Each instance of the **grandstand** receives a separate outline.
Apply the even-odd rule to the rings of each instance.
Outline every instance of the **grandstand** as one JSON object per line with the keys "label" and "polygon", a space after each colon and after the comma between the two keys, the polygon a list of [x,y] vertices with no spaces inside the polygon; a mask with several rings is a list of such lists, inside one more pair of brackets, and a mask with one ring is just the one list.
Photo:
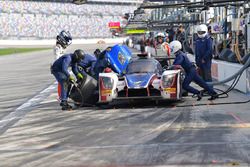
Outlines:
{"label": "grandstand", "polygon": [[[71,3],[65,3],[53,1],[22,1],[0,0],[0,39],[54,39],[57,33],[64,29],[70,31],[74,39],[75,38],[88,38],[107,37],[111,37],[111,33],[108,27],[108,22],[121,22],[125,13],[129,13],[134,11],[137,7],[133,3],[124,5],[117,2],[116,0],[116,4],[110,3],[112,0],[107,1],[111,1],[104,4],[95,3],[79,5]],[[131,1],[133,0],[126,0]]]}

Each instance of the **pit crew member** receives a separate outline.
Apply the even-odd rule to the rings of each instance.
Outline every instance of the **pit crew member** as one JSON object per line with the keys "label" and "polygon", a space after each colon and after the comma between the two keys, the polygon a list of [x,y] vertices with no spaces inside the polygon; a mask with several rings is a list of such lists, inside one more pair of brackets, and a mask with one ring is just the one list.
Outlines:
{"label": "pit crew member", "polygon": [[185,71],[186,73],[185,78],[183,82],[182,87],[189,92],[194,94],[198,96],[197,101],[201,100],[202,98],[202,92],[190,86],[191,82],[193,81],[199,85],[201,87],[208,91],[208,92],[211,97],[207,100],[213,100],[217,98],[218,98],[218,96],[214,89],[207,85],[205,81],[199,76],[196,70],[196,66],[189,60],[186,54],[181,51],[182,47],[182,44],[178,41],[172,41],[170,44],[171,54],[174,55],[175,55],[175,59],[173,65],[181,66]]}
{"label": "pit crew member", "polygon": [[51,72],[54,76],[60,85],[61,85],[60,90],[61,91],[60,96],[60,101],[61,99],[60,105],[62,108],[62,110],[71,110],[72,108],[72,106],[68,104],[68,102],[67,100],[69,95],[68,94],[69,91],[68,91],[71,81],[72,83],[75,79],[73,75],[72,76],[68,70],[69,67],[72,67],[72,70],[75,75],[79,78],[83,78],[81,74],[77,71],[75,70],[77,65],[84,57],[84,53],[82,50],[78,49],[72,54],[66,54],[57,59],[53,64],[51,68]]}

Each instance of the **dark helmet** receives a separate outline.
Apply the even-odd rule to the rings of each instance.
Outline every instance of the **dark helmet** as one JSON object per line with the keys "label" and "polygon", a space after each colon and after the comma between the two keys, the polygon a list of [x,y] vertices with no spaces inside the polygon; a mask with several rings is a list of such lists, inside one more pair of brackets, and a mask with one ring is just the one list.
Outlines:
{"label": "dark helmet", "polygon": [[94,52],[94,54],[96,57],[97,59],[101,53],[101,50],[100,49],[96,49]]}
{"label": "dark helmet", "polygon": [[75,51],[73,55],[73,62],[75,63],[79,63],[83,58],[84,60],[85,55],[84,51],[80,49],[79,49],[75,50]]}
{"label": "dark helmet", "polygon": [[68,30],[67,32],[63,30],[63,31],[60,32],[58,36],[57,34],[57,44],[58,42],[61,46],[62,45],[63,48],[65,48],[71,44],[72,42],[72,37],[70,33],[69,32]]}

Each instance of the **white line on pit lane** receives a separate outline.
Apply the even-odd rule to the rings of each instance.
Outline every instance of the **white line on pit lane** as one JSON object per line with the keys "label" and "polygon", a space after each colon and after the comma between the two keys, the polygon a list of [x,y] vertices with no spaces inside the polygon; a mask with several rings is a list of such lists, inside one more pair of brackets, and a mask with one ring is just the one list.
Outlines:
{"label": "white line on pit lane", "polygon": [[37,95],[32,98],[17,108],[17,109],[6,116],[1,120],[0,121],[0,131],[1,131],[12,122],[15,121],[17,121],[22,118],[30,111],[29,109],[37,105],[41,102],[56,88],[57,84],[57,82],[55,82],[47,88],[43,90]]}

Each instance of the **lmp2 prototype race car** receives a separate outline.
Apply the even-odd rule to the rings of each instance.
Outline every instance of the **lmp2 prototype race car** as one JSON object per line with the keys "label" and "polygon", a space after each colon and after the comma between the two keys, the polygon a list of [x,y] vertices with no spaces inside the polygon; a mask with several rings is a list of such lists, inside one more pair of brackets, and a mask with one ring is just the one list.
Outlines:
{"label": "lmp2 prototype race car", "polygon": [[70,96],[73,100],[79,104],[90,104],[103,103],[107,104],[115,100],[136,99],[165,100],[180,100],[182,97],[182,89],[181,85],[182,79],[182,72],[180,69],[174,70],[164,70],[161,65],[156,59],[152,58],[148,58],[141,53],[139,58],[138,56],[133,57],[131,52],[126,46],[120,45],[114,45],[110,51],[107,51],[105,55],[109,62],[109,65],[113,72],[104,72],[99,74],[98,82],[88,74],[87,76],[78,87],[73,87],[71,91]]}
{"label": "lmp2 prototype race car", "polygon": [[182,96],[182,89],[181,85],[182,79],[181,80],[182,73],[180,69],[174,70],[164,70],[161,65],[156,59],[152,58],[142,57],[132,58],[131,54],[119,46],[118,45],[112,48],[112,49],[107,55],[110,59],[111,66],[115,69],[115,73],[99,73],[99,103],[108,103],[114,100],[129,99],[140,99],[163,100],[180,100]]}

